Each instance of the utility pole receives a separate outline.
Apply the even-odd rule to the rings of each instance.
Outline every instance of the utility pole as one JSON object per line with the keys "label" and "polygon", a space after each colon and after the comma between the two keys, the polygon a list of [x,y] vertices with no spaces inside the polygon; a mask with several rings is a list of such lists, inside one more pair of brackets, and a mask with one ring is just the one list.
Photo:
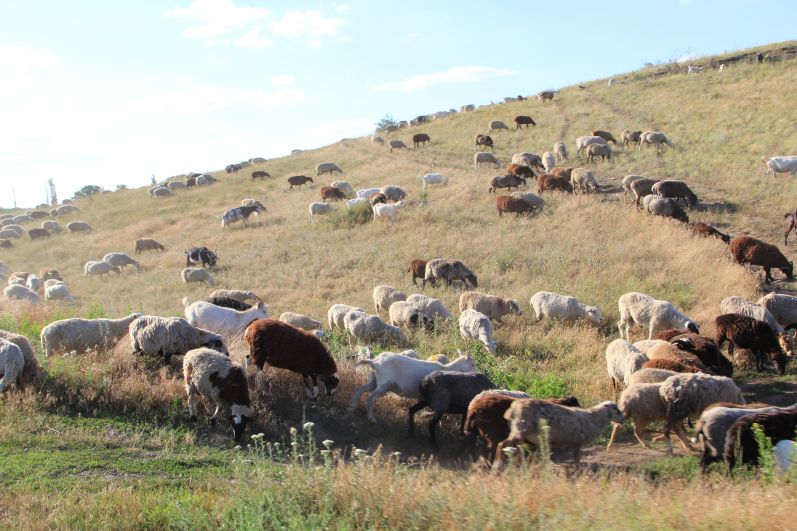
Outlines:
{"label": "utility pole", "polygon": [[56,191],[53,180],[54,179],[50,178],[48,180],[50,196],[50,204],[53,206],[57,205],[58,202],[57,197]]}
{"label": "utility pole", "polygon": [[15,191],[15,189],[16,188],[12,187],[12,188],[13,208],[16,209],[17,207]]}

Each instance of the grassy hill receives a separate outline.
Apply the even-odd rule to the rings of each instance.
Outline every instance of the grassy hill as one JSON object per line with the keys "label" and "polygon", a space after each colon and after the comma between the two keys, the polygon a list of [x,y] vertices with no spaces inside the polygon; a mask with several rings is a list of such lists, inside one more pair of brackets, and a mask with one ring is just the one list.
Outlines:
{"label": "grassy hill", "polygon": [[[383,136],[408,142],[413,132],[427,132],[433,140],[425,149],[392,152],[368,139],[356,139],[270,161],[232,175],[216,172],[219,183],[153,201],[143,188],[78,200],[81,212],[59,221],[86,220],[96,229],[89,235],[60,234],[47,241],[20,241],[0,255],[12,271],[56,267],[79,299],[75,306],[51,305],[34,308],[0,300],[0,326],[36,338],[43,324],[68,316],[119,316],[135,311],[160,315],[182,315],[181,297],[202,298],[208,288],[182,284],[183,250],[198,244],[216,249],[221,259],[215,287],[256,290],[268,303],[271,315],[293,310],[325,321],[327,307],[340,302],[372,309],[372,286],[385,283],[414,294],[406,267],[410,258],[460,258],[478,274],[479,290],[518,299],[525,313],[496,327],[497,357],[460,339],[455,325],[438,334],[413,334],[412,345],[426,356],[465,348],[476,353],[481,367],[499,384],[543,396],[567,392],[589,405],[612,397],[603,359],[604,347],[616,337],[617,297],[633,289],[673,302],[701,324],[701,331],[710,337],[721,299],[732,294],[754,299],[761,295],[760,273],[733,264],[722,242],[691,238],[683,225],[641,213],[615,192],[622,176],[633,173],[686,180],[702,200],[689,219],[781,244],[783,213],[792,208],[797,185],[790,176],[763,177],[762,156],[795,154],[797,134],[790,119],[797,63],[786,60],[760,64],[739,61],[723,71],[650,77],[654,68],[616,77],[626,82],[609,88],[604,80],[562,89],[551,104],[535,100],[491,106]],[[579,479],[579,499],[572,498],[574,482],[538,464],[496,476],[452,464],[458,439],[451,423],[443,437],[442,466],[416,466],[429,449],[426,434],[406,438],[406,404],[391,397],[380,400],[375,427],[368,424],[361,409],[351,416],[344,413],[354,385],[366,378],[346,359],[357,348],[335,333],[328,340],[340,364],[344,382],[336,398],[306,405],[296,375],[267,371],[268,386],[258,389],[258,425],[268,441],[289,442],[288,429],[312,420],[314,440],[331,439],[346,456],[352,447],[402,452],[402,463],[362,460],[321,469],[294,463],[291,456],[263,460],[259,449],[232,450],[225,430],[187,424],[178,359],[170,369],[132,356],[126,340],[113,351],[42,360],[49,376],[37,390],[9,394],[0,405],[1,482],[11,492],[0,504],[0,522],[33,517],[39,526],[206,527],[213,525],[366,527],[411,525],[419,527],[554,525],[558,527],[613,526],[625,522],[638,526],[753,526],[764,514],[774,525],[788,514],[771,504],[746,501],[749,481],[765,496],[794,497],[794,487],[747,478],[730,483],[694,480],[695,457],[664,458],[662,451],[639,452],[630,437],[617,458],[596,457],[602,466],[634,466],[604,487],[596,480]],[[497,118],[510,124],[517,113],[533,115],[538,127],[493,133],[498,158],[506,164],[517,151],[550,151],[554,142],[565,141],[576,166],[574,139],[593,130],[661,129],[676,145],[659,158],[652,150],[617,149],[612,162],[594,166],[603,194],[576,197],[545,193],[546,209],[533,218],[498,217],[487,182],[498,170],[473,168],[474,134],[487,132],[487,122]],[[320,187],[340,178],[357,188],[395,183],[409,192],[410,205],[392,222],[360,222],[339,203],[336,212],[311,224],[306,206],[319,198]],[[528,299],[539,289],[567,293],[603,310],[603,326],[536,323]],[[141,255],[145,270],[107,279],[82,277],[82,264],[112,251],[130,252],[138,237],[154,237],[167,246],[167,253]],[[261,200],[268,210],[250,226],[221,230],[217,216],[246,197]],[[791,403],[795,368],[782,379],[741,373],[741,380]],[[313,175],[316,163],[333,160],[345,170],[343,176],[321,177],[308,187],[290,192],[284,179],[295,174]],[[422,191],[419,177],[433,170],[449,175],[450,185]],[[456,311],[459,292],[441,287],[423,290]],[[661,476],[666,488],[639,482],[639,469]],[[266,182],[249,180],[248,172],[265,168],[274,178]],[[747,511],[730,524],[727,507],[743,503]],[[232,356],[241,359],[246,346],[233,337]],[[790,282],[777,282],[777,290],[792,291]],[[678,514],[659,513],[671,504]],[[393,486],[384,492],[367,485]]]}

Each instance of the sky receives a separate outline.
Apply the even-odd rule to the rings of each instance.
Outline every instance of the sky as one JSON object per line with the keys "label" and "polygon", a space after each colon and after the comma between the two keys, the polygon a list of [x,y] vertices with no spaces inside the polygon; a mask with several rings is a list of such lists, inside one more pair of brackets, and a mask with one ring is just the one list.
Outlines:
{"label": "sky", "polygon": [[14,206],[29,207],[44,202],[47,179],[53,178],[60,199],[91,183],[112,190],[118,185],[143,186],[155,175],[158,180],[192,171],[212,171],[255,156],[271,158],[373,132],[374,124],[387,113],[400,120],[472,103],[477,105],[631,71],[649,63],[722,52],[795,38],[792,24],[772,24],[772,12],[782,20],[795,20],[797,3],[792,0],[693,0],[625,1],[585,2],[496,1],[487,3],[440,0],[367,1],[143,0],[132,2],[98,0],[0,0],[0,207]]}

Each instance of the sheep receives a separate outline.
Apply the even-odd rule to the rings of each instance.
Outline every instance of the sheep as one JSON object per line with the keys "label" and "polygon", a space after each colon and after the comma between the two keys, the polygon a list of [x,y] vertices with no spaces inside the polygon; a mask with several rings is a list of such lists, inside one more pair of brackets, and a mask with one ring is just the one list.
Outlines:
{"label": "sheep", "polygon": [[380,136],[376,135],[372,135],[371,138],[370,137],[372,143],[383,144],[384,144],[384,138]]}
{"label": "sheep", "polygon": [[425,146],[425,143],[432,141],[428,134],[424,133],[418,133],[414,134],[412,138],[415,150],[416,148]]}
{"label": "sheep", "polygon": [[407,145],[402,141],[397,139],[393,139],[388,141],[388,145],[391,153],[394,149],[408,149]]}
{"label": "sheep", "polygon": [[323,186],[320,190],[320,195],[323,203],[328,199],[341,200],[347,199],[345,193],[339,189],[331,186]]}
{"label": "sheep", "polygon": [[571,321],[584,318],[597,324],[602,323],[602,315],[600,311],[597,307],[589,306],[582,303],[575,297],[544,291],[539,291],[532,296],[530,300],[530,304],[534,309],[537,321],[544,319],[559,319],[565,321]]}
{"label": "sheep", "polygon": [[[65,204],[54,209],[57,216],[67,215],[71,213],[75,213],[80,211],[79,207],[69,204]],[[51,214],[52,216],[52,211]]]}
{"label": "sheep", "polygon": [[794,177],[797,173],[797,156],[778,156],[774,157],[761,157],[765,165],[766,169],[764,176],[771,174],[774,176],[775,173],[789,173]]}
{"label": "sheep", "polygon": [[331,204],[323,202],[314,202],[309,205],[308,209],[310,218],[310,222],[312,223],[315,216],[326,214],[332,211],[333,209]]}
{"label": "sheep", "polygon": [[16,233],[18,237],[22,237],[26,231],[19,225],[14,224],[10,224],[5,226],[5,230],[10,230]]}
{"label": "sheep", "polygon": [[511,163],[522,166],[526,166],[530,168],[536,167],[542,170],[544,167],[542,160],[540,156],[533,153],[527,152],[521,152],[512,155]]}
{"label": "sheep", "polygon": [[347,314],[352,311],[365,313],[362,308],[341,304],[334,304],[328,309],[327,316],[329,329],[345,331],[345,326],[344,319]]}
{"label": "sheep", "polygon": [[[736,314],[746,316],[767,323],[775,334],[781,337],[784,333],[784,328],[770,311],[762,305],[737,296],[728,296],[720,302],[720,312],[723,314]],[[781,344],[785,346],[785,342],[781,340]]]}
{"label": "sheep", "polygon": [[21,237],[21,235],[16,231],[11,229],[5,228],[1,230],[0,231],[0,238],[7,239],[5,240],[12,239],[17,239]]}
{"label": "sheep", "polygon": [[616,397],[622,387],[621,383],[627,386],[631,375],[640,370],[645,362],[648,361],[648,357],[635,347],[629,342],[623,339],[616,339],[607,346],[605,353],[607,371],[611,379],[612,387]]}
{"label": "sheep", "polygon": [[190,249],[184,252],[186,259],[186,267],[191,267],[196,264],[201,264],[202,267],[208,267],[212,269],[214,268],[219,260],[217,254],[206,247],[191,247]]}
{"label": "sheep", "polygon": [[677,371],[655,368],[645,368],[643,363],[643,368],[636,371],[628,378],[628,388],[635,384],[642,383],[655,383],[662,382],[671,376],[678,373]]}
{"label": "sheep", "polygon": [[685,223],[688,223],[688,215],[671,199],[661,197],[653,195],[647,195],[643,201],[643,209],[648,213],[659,216],[672,218]]}
{"label": "sheep", "polygon": [[595,193],[599,192],[599,186],[593,172],[585,168],[578,167],[580,168],[573,168],[570,175],[570,182],[573,190],[575,193],[576,186],[584,193],[588,193],[591,191]]}
{"label": "sheep", "polygon": [[793,264],[790,260],[789,262],[776,246],[764,242],[747,236],[739,236],[732,239],[729,245],[731,255],[737,263],[742,265],[747,264],[763,267],[765,274],[765,282],[768,283],[775,280],[771,274],[771,269],[776,268],[786,275],[787,279],[793,279]]}
{"label": "sheep", "polygon": [[775,408],[770,411],[749,413],[736,421],[727,432],[723,450],[723,458],[728,468],[728,473],[731,474],[736,462],[736,441],[740,440],[742,464],[758,465],[759,446],[751,428],[755,423],[759,426],[766,437],[773,445],[783,440],[794,440],[797,433],[797,406],[793,405],[785,408]]}
{"label": "sheep", "polygon": [[493,139],[488,135],[477,134],[475,137],[476,146],[484,146],[490,148],[494,147]]}
{"label": "sheep", "polygon": [[372,195],[376,193],[380,193],[380,188],[365,188],[363,189],[358,189],[356,192],[357,197],[362,198],[368,198],[372,196]]}
{"label": "sheep", "polygon": [[41,330],[40,337],[41,348],[47,357],[56,353],[73,352],[80,354],[95,349],[105,351],[112,349],[119,341],[129,333],[129,328],[132,322],[143,315],[139,313],[135,313],[118,319],[108,319],[104,318],[92,319],[73,318],[60,320],[49,324]]}
{"label": "sheep", "polygon": [[489,122],[488,127],[490,132],[493,132],[499,130],[509,130],[508,126],[502,121],[498,120],[493,120]]}
{"label": "sheep", "polygon": [[51,279],[64,280],[58,270],[52,268],[46,267],[42,267],[39,271],[39,276],[42,280],[46,281]]}
{"label": "sheep", "polygon": [[576,142],[577,153],[580,157],[585,149],[586,150],[590,145],[596,144],[603,145],[608,145],[607,141],[599,136],[592,135],[590,136],[585,136],[577,137]]}
{"label": "sheep", "polygon": [[385,322],[377,315],[369,315],[363,312],[349,312],[344,318],[344,324],[349,335],[356,340],[366,343],[379,343],[384,345],[394,343],[403,345],[407,343],[406,337],[401,329]]}
{"label": "sheep", "polygon": [[[514,118],[514,122],[516,123],[516,129],[521,129],[524,124],[527,129],[529,125],[536,126],[535,121],[529,116],[519,115]],[[491,124],[492,126],[492,121]]]}
{"label": "sheep", "polygon": [[301,175],[293,176],[287,178],[289,185],[289,191],[295,187],[299,187],[308,183],[312,183],[314,182],[312,177]]}
{"label": "sheep", "polygon": [[414,259],[409,262],[407,272],[412,274],[412,282],[415,287],[417,285],[416,281],[417,277],[423,279],[425,275],[425,269],[427,261],[420,259]]}
{"label": "sheep", "polygon": [[350,210],[362,204],[365,205],[370,205],[368,198],[357,197],[346,201],[345,203],[348,210]]}
{"label": "sheep", "polygon": [[785,368],[787,359],[776,335],[767,323],[750,317],[731,313],[718,316],[715,320],[717,346],[721,349],[725,340],[729,341],[728,353],[732,358],[735,347],[751,350],[755,356],[756,367],[759,372],[763,371],[764,353],[768,353],[770,361],[775,365],[779,374],[785,374]]}
{"label": "sheep", "polygon": [[191,267],[186,267],[181,272],[181,278],[185,284],[199,282],[203,282],[210,286],[214,285],[214,280],[208,271],[203,268]]}
{"label": "sheep", "polygon": [[642,178],[631,181],[630,186],[631,192],[635,200],[636,207],[640,207],[640,200],[645,197],[652,194],[652,188],[659,180],[643,177]]}
{"label": "sheep", "polygon": [[241,333],[253,320],[268,318],[268,305],[260,301],[246,310],[240,311],[234,309],[221,307],[204,301],[197,301],[193,302],[185,296],[182,300],[186,319],[191,325],[225,336],[231,336]]}
{"label": "sheep", "polygon": [[607,159],[611,161],[612,154],[612,150],[610,146],[606,145],[596,144],[590,144],[587,148],[587,162],[594,162],[595,158],[599,156],[604,163]]}
{"label": "sheep", "polygon": [[474,154],[473,160],[475,169],[479,167],[477,166],[482,163],[493,163],[496,167],[500,167],[500,163],[498,159],[491,153],[487,152],[478,152]]}
{"label": "sheep", "polygon": [[535,177],[534,170],[528,166],[511,163],[506,167],[507,174],[508,174],[525,179],[530,179]]}
{"label": "sheep", "polygon": [[245,303],[250,300],[260,301],[262,300],[254,291],[248,290],[237,290],[217,289],[212,292],[208,298],[208,302],[212,302],[212,299],[219,298],[226,298],[233,299],[240,302]]}
{"label": "sheep", "polygon": [[[518,197],[505,195],[496,197],[496,208],[500,217],[503,217],[503,212],[511,213],[515,213],[517,218],[524,213],[532,213],[534,210],[534,205],[528,201]],[[529,194],[537,197],[535,194]]]}
{"label": "sheep", "polygon": [[417,327],[430,328],[432,321],[420,310],[403,300],[399,300],[391,304],[388,309],[389,317],[389,324],[396,327],[408,327],[406,328]]}
{"label": "sheep", "polygon": [[475,109],[475,105],[471,104],[466,104],[468,105],[463,105],[460,110],[462,111],[460,112],[473,112]]}
{"label": "sheep", "polygon": [[459,300],[459,308],[460,312],[468,309],[472,309],[482,313],[498,323],[502,323],[502,317],[509,315],[521,315],[522,313],[518,301],[514,299],[509,299],[474,291],[466,291],[461,294]]}
{"label": "sheep", "polygon": [[555,95],[555,91],[542,91],[537,94],[538,99],[543,102],[548,101],[552,101]]}
{"label": "sheep", "polygon": [[22,385],[38,381],[41,375],[41,367],[31,344],[25,336],[2,330],[0,330],[0,338],[9,342],[17,346],[22,354],[24,363],[21,376],[21,381]]}
{"label": "sheep", "polygon": [[137,254],[144,251],[149,250],[155,250],[156,252],[165,251],[166,249],[161,243],[154,239],[150,238],[139,238],[134,241],[134,253]]}
{"label": "sheep", "polygon": [[382,218],[392,222],[397,214],[399,209],[403,208],[406,205],[400,201],[400,202],[393,204],[376,203],[372,205],[373,217],[374,222],[378,218]]}
{"label": "sheep", "polygon": [[495,192],[500,188],[506,188],[511,191],[512,186],[518,188],[526,185],[526,179],[510,174],[509,175],[499,176],[495,176],[490,180],[488,192]]}
{"label": "sheep", "polygon": [[378,314],[383,310],[387,311],[394,302],[399,301],[405,301],[407,297],[405,293],[387,285],[376,285],[373,290],[373,299],[376,313]]}
{"label": "sheep", "polygon": [[660,339],[644,339],[633,343],[634,347],[641,351],[645,353],[652,348],[657,345],[664,344],[668,342]]}
{"label": "sheep", "polygon": [[264,211],[265,207],[258,201],[251,200],[255,203],[249,206],[240,206],[229,209],[223,212],[221,216],[221,226],[222,230],[227,227],[240,221],[246,227],[250,216],[253,215],[258,216],[260,212]]}
{"label": "sheep", "polygon": [[550,172],[550,170],[554,168],[556,164],[556,156],[551,152],[543,152],[542,158],[544,167],[546,173]]}
{"label": "sheep", "polygon": [[22,214],[24,215],[19,215],[15,216],[12,218],[14,222],[19,224],[34,221],[35,217],[34,219],[32,216]]}
{"label": "sheep", "polygon": [[537,177],[538,189],[538,194],[541,194],[544,190],[559,191],[570,193],[573,193],[573,186],[568,178],[546,174],[542,174]]}
{"label": "sheep", "polygon": [[0,338],[0,374],[2,374],[2,379],[0,379],[0,393],[4,392],[13,384],[20,388],[23,384],[22,378],[25,362],[21,349],[15,344],[5,339]]}
{"label": "sheep", "polygon": [[693,66],[689,65],[687,68],[687,73],[690,74],[695,73],[699,73],[703,71],[704,67],[697,66]]}
{"label": "sheep", "polygon": [[0,239],[0,248],[11,248],[13,247],[13,243],[8,239]]}
{"label": "sheep", "polygon": [[134,355],[162,356],[166,365],[170,363],[171,357],[175,355],[183,355],[187,352],[196,348],[205,347],[215,350],[228,356],[228,350],[221,336],[212,332],[195,327],[182,318],[171,318],[145,315],[136,318],[129,324],[129,333]]}
{"label": "sheep", "polygon": [[246,363],[254,363],[259,373],[267,362],[269,366],[301,374],[305,387],[306,396],[311,400],[315,400],[319,396],[318,379],[320,378],[324,384],[326,393],[329,397],[335,393],[340,382],[335,361],[321,341],[312,333],[273,319],[261,319],[255,321],[248,326],[244,335],[250,350]]}
{"label": "sheep", "polygon": [[69,302],[73,302],[76,301],[66,284],[61,283],[56,285],[46,286],[44,291],[45,297],[45,301],[47,302],[55,300],[65,300]]}
{"label": "sheep", "polygon": [[[320,337],[324,337],[322,330],[322,323],[309,317],[308,316],[292,312],[283,312],[279,317],[279,321],[290,325],[297,328],[312,332],[317,332],[321,334]],[[317,333],[316,336],[319,337]]]}
{"label": "sheep", "polygon": [[628,147],[629,144],[639,145],[641,139],[642,131],[633,131],[628,129],[624,129],[621,134],[621,142],[624,147]]}
{"label": "sheep", "polygon": [[758,304],[766,309],[774,318],[780,326],[792,328],[797,321],[797,297],[773,292],[766,295],[758,300]]}
{"label": "sheep", "polygon": [[580,462],[580,449],[595,440],[608,426],[610,422],[621,423],[625,418],[615,402],[607,401],[587,409],[559,405],[542,400],[519,398],[512,403],[504,414],[504,418],[510,422],[510,433],[506,439],[498,444],[496,454],[501,456],[503,448],[528,441],[539,446],[540,421],[544,420],[547,425],[548,446],[552,449],[572,449],[574,462]]}
{"label": "sheep", "polygon": [[7,282],[9,286],[14,285],[18,285],[27,287],[26,279],[22,278],[13,275],[9,277]]}
{"label": "sheep", "polygon": [[336,172],[338,173],[342,173],[342,169],[336,164],[331,162],[321,162],[316,167],[317,177],[325,173],[332,173]]}
{"label": "sheep", "polygon": [[649,329],[648,339],[653,339],[660,331],[675,328],[686,330],[699,334],[699,327],[695,322],[675,308],[670,302],[657,300],[645,294],[630,292],[621,296],[618,301],[620,319],[618,326],[620,337],[630,340],[629,333],[631,325],[635,324]]}
{"label": "sheep", "polygon": [[406,302],[422,312],[431,320],[438,318],[445,320],[449,320],[453,317],[440,300],[420,294],[413,294],[407,297]]}
{"label": "sheep", "polygon": [[355,197],[356,195],[354,190],[350,183],[343,181],[334,181],[329,185],[338,189],[344,193],[348,197]]}
{"label": "sheep", "polygon": [[67,230],[71,233],[84,232],[89,232],[94,229],[87,223],[83,221],[73,221],[66,225]]}
{"label": "sheep", "polygon": [[191,421],[197,421],[197,398],[201,395],[215,403],[216,408],[210,420],[212,426],[221,414],[229,418],[233,429],[233,440],[240,442],[252,413],[246,374],[246,370],[238,363],[232,361],[226,356],[208,348],[197,348],[186,353],[183,360],[183,370],[185,387],[188,397],[188,408]]}
{"label": "sheep", "polygon": [[102,277],[111,272],[118,274],[121,274],[121,269],[118,267],[103,261],[88,261],[84,266],[84,276],[88,277],[89,275]]}
{"label": "sheep", "polygon": [[477,288],[478,284],[476,275],[459,260],[443,259],[434,259],[428,261],[426,265],[423,284],[424,286],[427,281],[435,285],[437,280],[445,280],[446,285],[451,288],[453,281],[461,281],[466,286]]}
{"label": "sheep", "polygon": [[664,430],[664,436],[668,453],[672,455],[672,448],[670,438],[670,432],[688,418],[697,418],[707,406],[717,402],[729,402],[743,405],[745,401],[740,390],[730,378],[699,373],[682,373],[672,376],[660,384],[659,393],[666,410],[666,416]]}
{"label": "sheep", "polygon": [[691,373],[704,372],[701,368],[688,362],[688,361],[684,359],[656,358],[658,359],[649,360],[643,364],[643,369],[649,369],[662,370],[675,373]]}
{"label": "sheep", "polygon": [[679,199],[683,199],[687,206],[692,207],[696,205],[698,201],[697,197],[688,186],[685,182],[677,180],[663,180],[654,184],[651,189],[652,193],[662,197],[675,199],[676,203]]}
{"label": "sheep", "polygon": [[730,236],[721,232],[712,226],[702,222],[696,222],[690,226],[690,230],[694,235],[702,237],[711,237],[711,236],[720,238],[724,243],[728,244],[732,240]]}
{"label": "sheep", "polygon": [[46,229],[40,228],[33,228],[28,230],[28,235],[31,240],[44,238],[48,238],[52,235]]}
{"label": "sheep", "polygon": [[655,145],[660,152],[664,145],[671,147],[673,147],[673,145],[669,138],[663,133],[659,131],[645,131],[640,137],[640,142],[637,150],[640,150],[644,147]]}
{"label": "sheep", "polygon": [[107,253],[102,260],[112,266],[118,267],[122,271],[126,270],[126,265],[133,265],[140,272],[142,268],[140,262],[134,259],[125,253],[117,252]]}
{"label": "sheep", "polygon": [[485,374],[470,372],[466,373],[453,371],[435,371],[425,376],[422,380],[419,387],[419,401],[409,408],[409,426],[408,435],[412,437],[414,429],[414,415],[427,406],[434,412],[429,427],[430,436],[434,452],[439,450],[436,437],[436,427],[443,415],[450,414],[461,415],[461,431],[464,431],[465,420],[469,405],[475,396],[484,391],[498,388]]}
{"label": "sheep", "polygon": [[466,340],[474,339],[482,343],[489,352],[494,354],[496,350],[496,344],[493,339],[492,335],[493,333],[492,324],[488,316],[474,309],[466,309],[459,315],[459,328],[461,337]]}
{"label": "sheep", "polygon": [[[700,372],[709,373],[711,372],[698,356],[687,351],[683,347],[680,340],[674,343],[665,342],[655,344],[644,352],[649,359],[644,366],[648,368],[662,368],[679,372]],[[667,360],[667,363],[658,363],[658,360]]]}
{"label": "sheep", "polygon": [[14,300],[26,301],[32,304],[40,304],[40,298],[39,294],[23,285],[9,285],[2,291],[7,299]]}
{"label": "sheep", "polygon": [[30,275],[27,279],[26,284],[28,288],[36,292],[42,291],[42,280],[39,276],[35,275]]}
{"label": "sheep", "polygon": [[422,176],[421,181],[423,190],[426,190],[427,186],[432,185],[447,185],[450,178],[440,173],[429,173]]}
{"label": "sheep", "polygon": [[402,189],[396,185],[387,185],[380,188],[380,193],[384,194],[387,199],[394,202],[401,202],[407,197],[407,193]]}
{"label": "sheep", "polygon": [[159,186],[149,190],[151,197],[156,199],[161,198],[170,197],[174,195],[172,191],[169,187],[165,186]]}
{"label": "sheep", "polygon": [[171,181],[166,184],[166,185],[168,189],[172,192],[179,189],[183,189],[187,187],[188,186],[184,183],[179,181]]}
{"label": "sheep", "polygon": [[775,444],[773,450],[776,470],[782,475],[787,473],[796,462],[797,464],[797,442],[785,439],[783,439]]}
{"label": "sheep", "polygon": [[731,361],[723,355],[717,344],[713,339],[690,332],[684,332],[681,330],[667,330],[661,333],[656,337],[669,341],[685,352],[697,356],[703,364],[716,374],[729,377],[733,376],[733,365]]}
{"label": "sheep", "polygon": [[214,297],[209,299],[205,302],[224,308],[232,309],[240,311],[248,310],[251,306],[251,304],[245,303],[234,299],[222,297]]}
{"label": "sheep", "polygon": [[383,352],[373,360],[367,359],[362,359],[357,362],[358,365],[368,365],[372,371],[367,382],[362,385],[355,387],[350,404],[347,409],[350,414],[356,409],[362,395],[367,392],[371,393],[367,400],[367,418],[370,423],[377,423],[373,412],[375,402],[386,393],[391,392],[403,397],[414,399],[420,397],[420,384],[425,376],[436,371],[476,372],[475,360],[468,354],[462,354],[452,362],[445,364],[434,361],[414,359],[403,355],[390,352]]}
{"label": "sheep", "polygon": [[563,177],[570,181],[572,174],[574,167],[556,167],[551,170],[550,175],[557,177]]}
{"label": "sheep", "polygon": [[[515,197],[521,199],[530,205],[533,209],[537,210],[541,210],[545,206],[545,202],[542,198],[535,194],[531,192],[523,192],[517,191],[511,193],[511,197]],[[511,210],[503,210],[508,212]]]}

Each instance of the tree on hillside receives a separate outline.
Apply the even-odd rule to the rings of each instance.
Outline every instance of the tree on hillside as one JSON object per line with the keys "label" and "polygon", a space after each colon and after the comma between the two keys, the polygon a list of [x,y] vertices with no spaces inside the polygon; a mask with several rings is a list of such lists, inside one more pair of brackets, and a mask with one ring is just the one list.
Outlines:
{"label": "tree on hillside", "polygon": [[385,114],[376,124],[377,130],[380,131],[384,131],[390,126],[398,126],[397,122],[393,116],[389,114]]}
{"label": "tree on hillside", "polygon": [[124,184],[118,184],[120,185],[116,185],[116,191],[119,191],[126,190],[129,188]]}
{"label": "tree on hillside", "polygon": [[53,179],[49,177],[48,182],[49,191],[50,199],[50,205],[57,205],[58,203],[57,195]]}
{"label": "tree on hillside", "polygon": [[77,199],[78,198],[87,197],[92,195],[99,194],[103,189],[102,187],[95,185],[86,185],[76,192],[75,193],[73,198]]}

